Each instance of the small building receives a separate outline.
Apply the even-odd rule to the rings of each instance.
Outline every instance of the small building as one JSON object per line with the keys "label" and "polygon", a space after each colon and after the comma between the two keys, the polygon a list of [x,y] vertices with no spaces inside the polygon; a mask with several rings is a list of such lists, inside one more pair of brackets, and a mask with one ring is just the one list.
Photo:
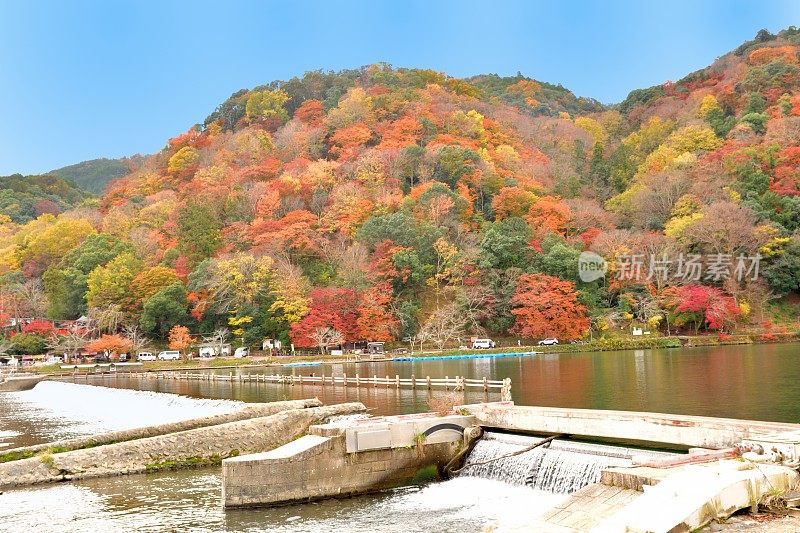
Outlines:
{"label": "small building", "polygon": [[206,343],[198,345],[198,353],[199,357],[206,357],[231,356],[231,345],[227,343],[221,345],[217,343]]}
{"label": "small building", "polygon": [[371,357],[382,356],[385,354],[384,345],[385,347],[385,342],[367,342],[367,352]]}
{"label": "small building", "polygon": [[263,339],[262,344],[262,350],[266,352],[266,351],[270,351],[275,350],[280,351],[282,348],[282,342],[277,339]]}

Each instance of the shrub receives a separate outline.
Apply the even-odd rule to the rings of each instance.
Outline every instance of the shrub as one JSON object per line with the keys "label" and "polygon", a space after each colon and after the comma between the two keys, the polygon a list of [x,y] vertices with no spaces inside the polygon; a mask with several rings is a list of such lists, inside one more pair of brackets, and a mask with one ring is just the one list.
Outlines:
{"label": "shrub", "polygon": [[44,338],[38,335],[30,333],[22,333],[14,336],[12,340],[13,344],[11,349],[9,350],[9,354],[14,355],[36,355],[44,353],[46,349],[46,342]]}

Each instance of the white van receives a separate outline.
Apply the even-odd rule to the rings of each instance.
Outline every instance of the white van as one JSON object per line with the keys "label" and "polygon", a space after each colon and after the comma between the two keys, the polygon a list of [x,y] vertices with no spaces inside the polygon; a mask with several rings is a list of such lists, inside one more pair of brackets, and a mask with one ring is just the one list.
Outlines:
{"label": "white van", "polygon": [[249,355],[249,348],[247,347],[239,347],[235,349],[234,358],[241,358],[248,357]]}
{"label": "white van", "polygon": [[473,349],[486,349],[495,348],[496,345],[494,341],[490,339],[474,339],[472,346]]}
{"label": "white van", "polygon": [[155,361],[156,357],[150,352],[139,352],[137,356],[137,360],[140,361]]}
{"label": "white van", "polygon": [[163,351],[158,354],[157,358],[164,361],[171,360],[180,360],[180,352],[175,350],[166,350],[168,351]]}

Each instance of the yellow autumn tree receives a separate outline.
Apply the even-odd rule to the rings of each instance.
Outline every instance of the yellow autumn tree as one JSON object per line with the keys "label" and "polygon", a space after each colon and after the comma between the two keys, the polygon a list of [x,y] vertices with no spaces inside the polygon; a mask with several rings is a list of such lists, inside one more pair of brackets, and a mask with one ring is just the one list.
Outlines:
{"label": "yellow autumn tree", "polygon": [[577,117],[574,122],[576,126],[582,129],[591,135],[595,143],[605,144],[607,137],[607,133],[601,124],[595,119],[588,117]]}
{"label": "yellow autumn tree", "polygon": [[44,268],[58,261],[70,251],[78,246],[88,236],[97,232],[89,221],[85,219],[61,218],[55,219],[51,216],[43,216],[31,223],[35,226],[24,238],[18,252],[19,263],[34,261]]}
{"label": "yellow autumn tree", "polygon": [[709,127],[697,125],[690,125],[679,129],[669,135],[661,145],[647,157],[638,170],[642,173],[651,173],[658,172],[670,168],[683,155],[703,151],[712,151],[722,146],[723,142]]}
{"label": "yellow autumn tree", "polygon": [[246,115],[251,121],[258,120],[277,120],[281,123],[288,121],[288,114],[284,106],[289,99],[288,93],[280,89],[274,90],[265,89],[251,92],[246,103]]}
{"label": "yellow autumn tree", "polygon": [[185,146],[170,157],[168,164],[168,171],[171,173],[179,173],[197,164],[200,158],[199,153],[194,147],[189,146]]}
{"label": "yellow autumn tree", "polygon": [[711,113],[724,113],[718,101],[715,96],[711,95],[706,95],[701,101],[697,112],[697,116],[704,119],[708,117]]}
{"label": "yellow autumn tree", "polygon": [[310,287],[301,270],[297,267],[288,262],[283,262],[276,265],[276,273],[272,286],[272,293],[275,299],[269,309],[270,312],[276,315],[276,319],[290,324],[297,323],[308,314],[310,302],[307,296]]}
{"label": "yellow autumn tree", "polygon": [[360,87],[356,87],[351,89],[340,101],[337,107],[330,110],[323,121],[328,128],[338,130],[362,122],[368,125],[373,122],[372,103],[372,98],[367,95],[366,91]]}

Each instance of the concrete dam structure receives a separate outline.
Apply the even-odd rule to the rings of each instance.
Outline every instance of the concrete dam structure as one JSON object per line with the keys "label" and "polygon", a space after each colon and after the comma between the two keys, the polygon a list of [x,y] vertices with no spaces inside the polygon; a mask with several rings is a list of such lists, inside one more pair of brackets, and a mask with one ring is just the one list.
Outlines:
{"label": "concrete dam structure", "polygon": [[[457,407],[453,414],[444,417],[431,414],[371,418],[359,417],[310,427],[307,435],[272,451],[223,459],[223,503],[226,508],[279,505],[367,493],[450,475],[483,477],[555,493],[571,496],[530,524],[530,531],[577,532],[657,532],[690,531],[742,508],[754,508],[769,494],[788,491],[800,481],[795,469],[800,461],[800,425],[646,413],[514,406],[510,401]],[[569,437],[633,441],[636,447],[577,441]]]}

